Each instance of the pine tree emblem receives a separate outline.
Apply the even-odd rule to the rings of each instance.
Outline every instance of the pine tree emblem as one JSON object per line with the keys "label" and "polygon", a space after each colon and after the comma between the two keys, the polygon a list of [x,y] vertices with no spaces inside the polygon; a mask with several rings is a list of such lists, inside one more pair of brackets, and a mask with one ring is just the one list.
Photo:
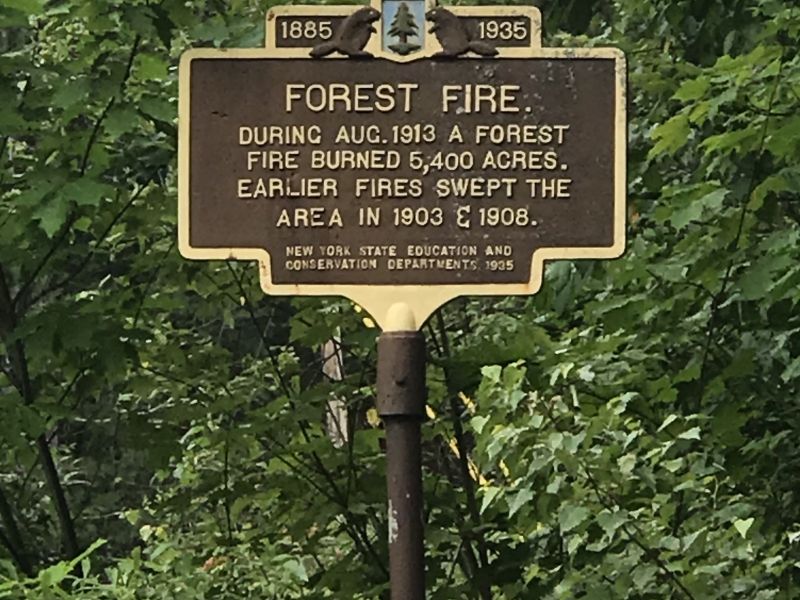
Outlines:
{"label": "pine tree emblem", "polygon": [[400,41],[387,47],[397,54],[406,55],[414,51],[419,50],[421,46],[419,44],[409,43],[408,38],[417,36],[419,29],[413,14],[410,10],[406,2],[401,2],[398,7],[388,33],[390,37],[396,38]]}

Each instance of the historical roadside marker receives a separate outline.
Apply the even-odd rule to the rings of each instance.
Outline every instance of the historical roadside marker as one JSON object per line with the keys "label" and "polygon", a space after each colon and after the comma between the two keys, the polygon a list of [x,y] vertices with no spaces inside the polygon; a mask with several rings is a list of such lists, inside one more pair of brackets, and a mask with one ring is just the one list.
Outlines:
{"label": "historical roadside marker", "polygon": [[378,407],[386,425],[392,599],[412,600],[424,597],[419,427],[424,415],[424,344],[418,329],[434,310],[455,296],[533,294],[540,288],[545,260],[573,258],[615,258],[625,247],[626,134],[624,54],[613,48],[542,48],[540,11],[532,7],[435,7],[424,0],[373,0],[372,6],[284,6],[271,9],[266,18],[265,49],[193,49],[182,55],[180,70],[179,175],[179,246],[188,259],[257,259],[262,287],[267,294],[343,295],[363,306],[384,329],[379,341]]}

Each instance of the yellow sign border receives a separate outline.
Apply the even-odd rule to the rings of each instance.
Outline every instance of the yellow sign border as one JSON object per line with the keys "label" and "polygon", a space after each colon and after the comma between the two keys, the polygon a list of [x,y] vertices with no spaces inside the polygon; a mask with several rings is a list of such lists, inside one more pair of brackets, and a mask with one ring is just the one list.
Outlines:
{"label": "yellow sign border", "polygon": [[[253,248],[194,248],[189,244],[190,176],[190,64],[195,59],[309,58],[307,48],[276,49],[268,42],[275,39],[274,20],[269,15],[345,15],[360,7],[353,6],[285,6],[272,8],[267,18],[267,47],[252,49],[190,49],[181,56],[179,74],[178,169],[178,236],[180,253],[187,259],[258,260],[261,286],[265,293],[276,295],[344,296],[363,307],[382,328],[386,329],[392,314],[399,305],[406,314],[406,329],[418,329],[436,309],[458,296],[530,295],[538,292],[542,284],[545,261],[559,259],[609,259],[621,256],[626,246],[626,178],[627,174],[626,59],[623,52],[615,48],[542,48],[532,29],[531,48],[500,48],[496,59],[609,59],[615,61],[616,83],[616,110],[614,149],[614,245],[610,247],[558,248],[544,248],[535,250],[532,257],[530,278],[527,283],[501,284],[399,285],[273,284],[270,269],[270,255],[266,250]],[[460,16],[515,16],[523,14],[532,16],[532,24],[541,22],[538,9],[530,7],[447,7]],[[398,62],[411,62],[403,57],[381,50],[379,30],[372,38],[366,49],[379,58],[385,58]],[[412,60],[425,59],[440,50],[440,45],[426,42],[426,50],[414,54]],[[321,60],[348,60],[344,57],[333,56]]]}

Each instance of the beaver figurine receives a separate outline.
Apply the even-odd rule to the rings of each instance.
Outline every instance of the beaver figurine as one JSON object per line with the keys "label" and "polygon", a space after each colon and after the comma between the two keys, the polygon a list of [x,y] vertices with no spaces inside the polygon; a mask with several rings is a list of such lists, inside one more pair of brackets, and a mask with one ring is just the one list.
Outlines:
{"label": "beaver figurine", "polygon": [[453,13],[441,7],[435,7],[426,13],[426,19],[433,23],[429,33],[435,33],[437,39],[442,47],[442,51],[436,53],[433,57],[456,57],[471,51],[482,56],[494,56],[498,54],[497,49],[491,44],[478,40],[474,40],[463,22]]}
{"label": "beaver figurine", "polygon": [[309,54],[314,58],[321,58],[337,52],[352,58],[370,58],[372,54],[363,50],[371,36],[376,30],[373,24],[380,19],[381,13],[372,7],[363,7],[346,17],[331,40],[315,46]]}

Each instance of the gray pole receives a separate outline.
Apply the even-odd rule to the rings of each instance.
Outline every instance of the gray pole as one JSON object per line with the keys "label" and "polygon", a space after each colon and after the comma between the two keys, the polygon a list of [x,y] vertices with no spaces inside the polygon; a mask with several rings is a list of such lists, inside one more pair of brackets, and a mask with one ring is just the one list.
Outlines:
{"label": "gray pole", "polygon": [[423,335],[417,331],[388,331],[380,335],[378,342],[377,394],[377,409],[385,425],[386,441],[386,468],[388,495],[389,567],[392,600],[425,600],[423,499],[421,461],[421,424],[425,417],[425,345]]}

